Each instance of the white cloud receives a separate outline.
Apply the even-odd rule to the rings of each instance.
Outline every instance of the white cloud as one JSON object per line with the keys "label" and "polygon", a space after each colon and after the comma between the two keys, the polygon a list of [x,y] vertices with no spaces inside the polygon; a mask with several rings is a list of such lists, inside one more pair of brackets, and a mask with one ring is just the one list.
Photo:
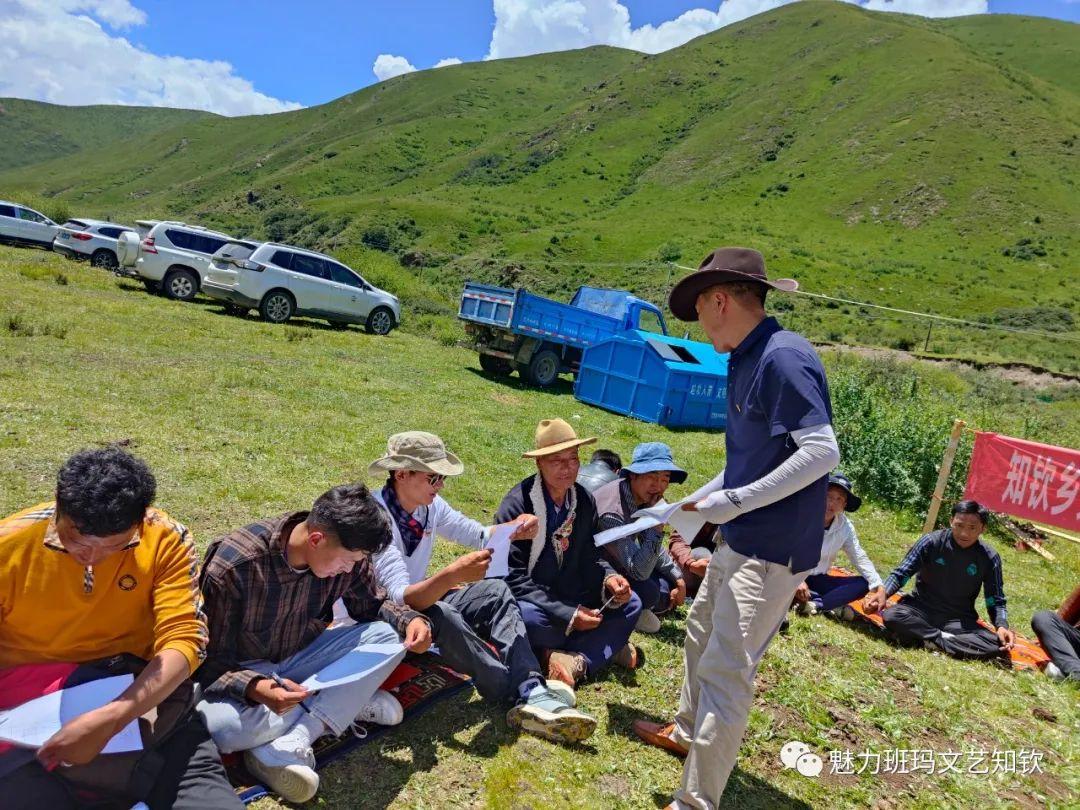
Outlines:
{"label": "white cloud", "polygon": [[155,55],[130,43],[127,39],[109,33],[104,26],[115,29],[145,24],[146,14],[126,0],[0,0],[0,94],[61,104],[113,104],[159,106],[201,109],[228,115],[270,113],[299,108],[299,103],[280,100],[256,91],[251,82],[236,74],[228,62]]}
{"label": "white cloud", "polygon": [[408,61],[405,57],[388,54],[379,54],[376,58],[373,67],[373,71],[379,81],[384,81],[391,78],[408,73],[414,72],[418,69]]}
{"label": "white cloud", "polygon": [[[616,0],[494,0],[495,24],[487,58],[492,59],[579,48],[603,44],[651,53],[657,53],[683,44],[693,38],[746,18],[784,5],[794,0],[724,0],[715,10],[695,8],[657,26],[649,24],[633,28],[628,8]],[[901,12],[942,17],[988,12],[988,0],[855,0],[855,4],[869,9]]]}
{"label": "white cloud", "polygon": [[456,57],[450,57],[439,60],[433,67],[438,68],[449,66],[458,65],[463,63],[461,59]]}

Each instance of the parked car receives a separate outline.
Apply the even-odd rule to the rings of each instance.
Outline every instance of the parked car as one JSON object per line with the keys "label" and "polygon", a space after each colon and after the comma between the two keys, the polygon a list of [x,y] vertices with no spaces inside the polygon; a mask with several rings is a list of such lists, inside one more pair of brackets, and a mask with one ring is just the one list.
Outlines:
{"label": "parked car", "polygon": [[263,319],[273,323],[284,323],[295,315],[305,315],[328,320],[332,323],[360,323],[372,334],[385,335],[400,323],[400,302],[395,296],[368,283],[355,271],[326,255],[288,245],[266,243],[252,247],[235,239],[215,254],[203,282],[203,293],[210,297],[242,310],[257,309]]}
{"label": "parked car", "polygon": [[131,227],[101,220],[81,218],[68,220],[60,226],[51,246],[54,251],[74,260],[89,260],[91,265],[115,271],[119,268],[117,249],[117,242],[122,233],[135,233]]}
{"label": "parked car", "polygon": [[142,220],[135,223],[144,236],[136,251],[132,247],[133,237],[125,237],[117,248],[122,268],[132,267],[149,291],[159,291],[169,298],[185,301],[191,301],[201,289],[204,276],[209,268],[210,257],[219,249],[234,238],[226,234],[198,226],[175,221],[152,221]]}
{"label": "parked car", "polygon": [[37,211],[19,204],[0,200],[0,242],[12,244],[42,247],[50,250],[59,227],[55,222]]}

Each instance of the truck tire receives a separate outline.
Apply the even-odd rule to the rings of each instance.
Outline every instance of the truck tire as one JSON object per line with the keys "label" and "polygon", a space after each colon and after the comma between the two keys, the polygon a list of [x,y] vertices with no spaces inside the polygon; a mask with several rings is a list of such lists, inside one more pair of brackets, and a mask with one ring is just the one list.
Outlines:
{"label": "truck tire", "polygon": [[480,353],[479,358],[479,363],[482,369],[486,372],[494,375],[507,376],[513,371],[513,366],[510,361],[493,355]]}
{"label": "truck tire", "polygon": [[526,372],[526,378],[531,384],[542,388],[551,386],[557,381],[561,363],[558,354],[550,349],[544,349],[535,353],[529,361]]}

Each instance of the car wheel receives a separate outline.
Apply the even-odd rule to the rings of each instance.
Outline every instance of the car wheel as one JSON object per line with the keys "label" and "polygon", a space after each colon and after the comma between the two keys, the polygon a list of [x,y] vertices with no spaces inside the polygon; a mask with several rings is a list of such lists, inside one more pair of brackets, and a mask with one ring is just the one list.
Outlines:
{"label": "car wheel", "polygon": [[488,354],[479,354],[479,360],[480,366],[485,372],[496,375],[505,376],[509,375],[513,371],[513,366],[509,360]]}
{"label": "car wheel", "polygon": [[550,349],[544,349],[534,354],[529,362],[527,369],[527,380],[538,387],[547,387],[551,385],[557,380],[560,366],[560,360],[558,354]]}
{"label": "car wheel", "polygon": [[377,335],[386,335],[394,328],[394,319],[392,311],[388,308],[384,307],[377,307],[368,316],[365,327],[369,333]]}
{"label": "car wheel", "polygon": [[115,253],[106,249],[99,249],[93,253],[90,262],[91,266],[102,268],[111,271],[115,271],[120,267]]}
{"label": "car wheel", "polygon": [[264,297],[259,308],[260,314],[263,319],[272,323],[285,323],[291,318],[295,310],[295,303],[290,293],[283,290],[273,290]]}
{"label": "car wheel", "polygon": [[171,299],[188,302],[194,299],[198,291],[198,279],[195,273],[189,270],[182,269],[170,271],[166,276],[163,282],[163,289],[165,296]]}

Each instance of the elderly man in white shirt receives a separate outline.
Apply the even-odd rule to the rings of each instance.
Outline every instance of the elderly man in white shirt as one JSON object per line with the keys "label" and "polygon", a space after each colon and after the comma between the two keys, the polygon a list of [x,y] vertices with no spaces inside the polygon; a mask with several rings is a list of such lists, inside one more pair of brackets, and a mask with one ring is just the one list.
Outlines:
{"label": "elderly man in white shirt", "polygon": [[[844,512],[856,512],[861,507],[861,498],[854,494],[850,480],[839,472],[829,475],[826,505],[825,532],[820,561],[796,591],[795,601],[801,614],[808,615],[836,609],[862,597],[870,591],[883,590],[883,582],[870,559],[860,544],[853,524]],[[857,569],[859,575],[835,576],[828,574],[840,550],[844,551],[849,560]]]}
{"label": "elderly man in white shirt", "polygon": [[[512,704],[506,719],[513,726],[557,742],[576,742],[591,736],[597,720],[575,708],[576,700],[573,690],[564,684],[546,681],[531,646],[517,601],[502,578],[485,578],[493,553],[486,546],[492,530],[452,508],[439,494],[447,477],[461,474],[465,467],[435,434],[413,431],[390,436],[386,454],[369,465],[370,476],[388,475],[384,488],[373,493],[389,514],[392,537],[390,545],[375,557],[376,578],[392,600],[420,611],[432,621],[434,640],[441,656],[455,669],[470,675],[482,698],[497,703]],[[430,576],[426,575],[436,536],[473,549]],[[506,525],[515,525],[511,540],[533,538],[538,528],[537,517],[524,513]]]}

